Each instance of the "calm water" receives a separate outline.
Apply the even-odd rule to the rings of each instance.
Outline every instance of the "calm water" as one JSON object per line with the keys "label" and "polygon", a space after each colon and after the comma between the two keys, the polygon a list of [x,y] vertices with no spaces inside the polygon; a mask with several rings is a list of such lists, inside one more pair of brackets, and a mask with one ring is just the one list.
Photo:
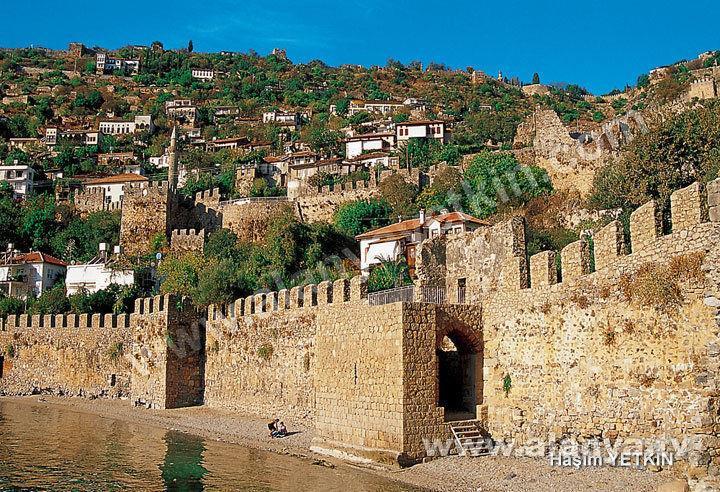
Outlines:
{"label": "calm water", "polygon": [[331,469],[314,465],[304,460],[212,441],[187,434],[49,407],[42,407],[0,400],[0,489],[103,491],[128,489],[186,491],[219,490],[245,490],[249,491],[298,490],[404,491],[413,489],[346,467]]}

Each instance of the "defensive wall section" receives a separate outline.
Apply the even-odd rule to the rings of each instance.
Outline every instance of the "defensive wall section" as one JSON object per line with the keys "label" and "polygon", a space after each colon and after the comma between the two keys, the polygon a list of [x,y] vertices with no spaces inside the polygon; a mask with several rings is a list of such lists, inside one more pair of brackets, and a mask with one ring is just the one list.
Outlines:
{"label": "defensive wall section", "polygon": [[[180,299],[168,296],[138,300],[131,316],[10,317],[0,325],[0,347],[4,348],[0,390],[3,394],[59,392],[70,395],[128,396],[134,404],[165,409],[199,403],[226,410],[307,420],[316,427],[315,450],[406,465],[427,457],[424,441],[451,437],[447,421],[472,418],[496,441],[523,446],[540,440],[551,445],[563,439],[686,439],[691,453],[673,466],[695,486],[716,486],[720,461],[720,402],[718,321],[720,302],[720,180],[704,186],[696,183],[671,195],[671,233],[665,234],[659,206],[651,201],[631,215],[628,239],[618,221],[555,252],[547,251],[528,257],[522,217],[468,233],[428,240],[418,249],[416,301],[370,306],[365,279],[358,277],[254,295],[198,313]],[[443,301],[422,302],[426,289],[443,289]]]}
{"label": "defensive wall section", "polygon": [[70,396],[128,398],[135,404],[156,408],[173,408],[202,402],[202,365],[204,354],[204,328],[193,309],[171,295],[137,300],[134,313],[127,315],[82,315],[12,316],[0,321],[0,344],[1,350],[0,395],[21,395],[47,393]]}
{"label": "defensive wall section", "polygon": [[720,340],[718,336],[720,296],[720,221],[709,221],[709,211],[719,204],[718,180],[705,187],[697,183],[674,193],[671,199],[672,233],[665,235],[659,206],[653,201],[637,209],[631,216],[629,245],[620,222],[612,222],[592,236],[567,245],[560,253],[545,251],[527,258],[523,219],[518,219],[456,237],[426,241],[419,252],[417,271],[423,286],[444,286],[451,303],[464,295],[465,301],[482,306],[483,383],[482,406],[478,415],[495,441],[526,445],[538,439],[552,443],[565,439],[643,439],[686,438],[691,453],[675,465],[694,486],[718,487],[718,452]]}

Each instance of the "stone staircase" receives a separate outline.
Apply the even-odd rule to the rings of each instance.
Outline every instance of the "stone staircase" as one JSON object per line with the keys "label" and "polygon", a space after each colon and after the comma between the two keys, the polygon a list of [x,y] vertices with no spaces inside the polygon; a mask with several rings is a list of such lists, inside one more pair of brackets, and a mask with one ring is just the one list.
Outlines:
{"label": "stone staircase", "polygon": [[458,421],[448,422],[456,443],[459,456],[477,456],[488,455],[491,448],[491,442],[487,433],[482,429],[478,420],[464,420]]}

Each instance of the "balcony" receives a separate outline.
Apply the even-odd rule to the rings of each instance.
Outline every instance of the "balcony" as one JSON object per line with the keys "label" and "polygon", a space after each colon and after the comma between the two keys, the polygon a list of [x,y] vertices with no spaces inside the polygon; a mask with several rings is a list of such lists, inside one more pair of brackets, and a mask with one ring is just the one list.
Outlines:
{"label": "balcony", "polygon": [[418,287],[411,285],[408,286],[385,290],[368,294],[368,301],[371,306],[383,305],[398,302],[419,302],[435,304],[466,304],[465,288],[458,290],[458,302],[451,302],[447,297],[445,288],[432,286]]}

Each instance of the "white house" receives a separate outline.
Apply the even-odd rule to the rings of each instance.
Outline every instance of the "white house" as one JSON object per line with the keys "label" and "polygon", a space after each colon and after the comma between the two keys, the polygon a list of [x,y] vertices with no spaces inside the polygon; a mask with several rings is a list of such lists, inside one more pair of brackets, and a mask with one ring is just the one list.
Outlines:
{"label": "white house", "polygon": [[354,158],[368,152],[384,152],[391,150],[395,145],[395,133],[381,133],[361,134],[349,137],[345,141],[345,154],[348,159]]}
{"label": "white house", "polygon": [[190,99],[177,99],[165,102],[165,109],[168,116],[177,120],[179,120],[191,125],[194,125],[194,123],[197,118],[197,108]]}
{"label": "white house", "polygon": [[126,184],[134,183],[147,182],[149,178],[133,173],[127,173],[90,180],[84,185],[88,189],[94,189],[103,188],[105,191],[105,197],[106,203],[117,203],[121,202],[124,195],[124,189]]}
{"label": "white house", "polygon": [[140,115],[131,120],[127,120],[116,118],[100,120],[98,126],[98,131],[106,135],[114,135],[133,134],[139,131],[147,131],[152,132],[154,129],[154,124],[150,115]]}
{"label": "white house", "polygon": [[343,174],[349,174],[355,171],[363,169],[372,169],[378,167],[386,169],[391,168],[391,158],[389,153],[385,152],[373,152],[360,155],[343,161]]}
{"label": "white house", "polygon": [[0,180],[8,183],[12,188],[16,197],[25,197],[32,191],[33,187],[35,171],[32,167],[25,165],[18,165],[16,160],[15,164],[10,166],[0,166]]}
{"label": "white house", "polygon": [[215,76],[214,70],[210,69],[192,69],[191,72],[192,77],[204,81],[212,81]]}
{"label": "white house", "polygon": [[402,142],[406,142],[413,138],[434,139],[446,144],[449,135],[446,131],[445,122],[440,120],[430,120],[426,121],[410,121],[396,124],[396,136],[398,144]]}
{"label": "white house", "polygon": [[304,115],[298,112],[278,111],[270,111],[265,113],[264,111],[262,119],[263,123],[274,123],[286,127],[298,128],[301,125]]}
{"label": "white house", "polygon": [[63,130],[56,127],[48,127],[45,131],[44,143],[48,146],[54,146],[61,140],[68,141],[78,145],[97,145],[99,141],[99,131],[78,129],[74,130],[68,129]]}
{"label": "white house", "polygon": [[129,59],[113,58],[105,53],[98,53],[96,56],[96,73],[100,74],[109,73],[116,71],[128,71],[132,74],[138,74],[140,70],[140,59]]}
{"label": "white house", "polygon": [[24,299],[30,296],[39,296],[65,278],[67,264],[61,260],[44,253],[36,252],[25,253],[7,252],[0,257],[0,290],[7,296]]}
{"label": "white house", "polygon": [[106,251],[106,246],[104,243],[100,245],[101,250],[99,256],[94,258],[86,264],[68,265],[67,269],[66,286],[68,295],[79,293],[84,291],[91,293],[104,289],[113,284],[124,286],[130,286],[134,284],[134,274],[133,270],[126,270],[113,268],[113,260],[109,258]]}
{"label": "white house", "polygon": [[453,212],[427,217],[422,210],[418,218],[403,221],[358,235],[356,239],[360,241],[361,263],[361,270],[365,275],[369,273],[372,267],[381,263],[387,259],[393,260],[404,257],[409,267],[410,275],[414,276],[417,246],[426,239],[443,235],[460,233],[474,230],[480,227],[489,226],[489,223],[461,212]]}

